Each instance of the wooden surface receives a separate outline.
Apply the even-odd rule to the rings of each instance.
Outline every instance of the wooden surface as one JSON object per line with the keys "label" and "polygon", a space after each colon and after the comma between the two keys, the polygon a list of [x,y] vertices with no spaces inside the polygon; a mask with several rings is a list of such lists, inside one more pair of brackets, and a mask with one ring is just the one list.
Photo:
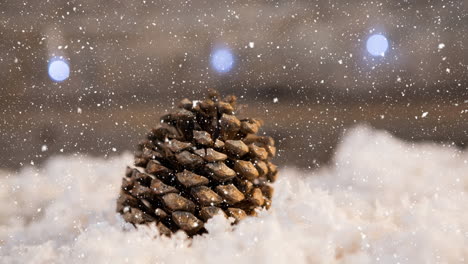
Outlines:
{"label": "wooden surface", "polygon": [[[357,125],[370,125],[379,129],[384,129],[401,138],[412,141],[433,141],[464,147],[468,142],[468,104],[461,100],[454,100],[447,104],[441,104],[434,101],[412,103],[390,104],[383,102],[370,104],[354,103],[318,103],[291,101],[284,100],[280,97],[277,102],[266,101],[246,102],[241,115],[264,119],[266,124],[262,130],[276,139],[279,151],[276,163],[312,168],[328,163],[344,130]],[[157,125],[159,116],[172,106],[171,101],[150,107],[146,104],[133,104],[121,108],[117,105],[109,108],[94,106],[71,106],[67,108],[59,107],[50,107],[43,111],[21,110],[15,111],[16,115],[5,115],[0,136],[0,167],[17,168],[32,161],[37,165],[50,156],[60,154],[88,154],[102,156],[118,154],[127,150],[133,151],[135,145],[151,127]],[[48,149],[43,152],[44,144]]]}

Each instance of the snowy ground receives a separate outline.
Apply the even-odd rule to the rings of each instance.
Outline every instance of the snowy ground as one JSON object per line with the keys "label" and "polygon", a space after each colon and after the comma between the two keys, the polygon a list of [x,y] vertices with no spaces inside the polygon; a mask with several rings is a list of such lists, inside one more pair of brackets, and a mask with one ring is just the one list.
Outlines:
{"label": "snowy ground", "polygon": [[40,170],[26,168],[17,174],[0,171],[0,263],[176,263],[439,263],[460,263],[468,261],[468,152],[461,152],[455,149],[431,144],[411,144],[400,141],[383,132],[361,127],[353,130],[346,136],[336,154],[333,166],[313,173],[284,168],[277,183],[273,206],[270,211],[261,213],[259,217],[245,220],[233,228],[221,217],[213,219],[207,226],[210,234],[196,237],[191,242],[181,233],[171,238],[154,238],[156,231],[148,228],[136,230],[124,224],[114,211],[116,197],[125,166],[132,160],[129,154],[108,160],[94,158],[58,157],[52,159]]}

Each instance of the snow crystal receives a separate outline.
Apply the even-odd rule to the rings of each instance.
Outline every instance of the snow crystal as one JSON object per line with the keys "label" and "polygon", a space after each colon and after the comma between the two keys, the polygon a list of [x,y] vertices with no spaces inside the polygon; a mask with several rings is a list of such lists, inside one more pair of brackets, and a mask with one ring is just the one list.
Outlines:
{"label": "snow crystal", "polygon": [[42,152],[46,152],[48,150],[48,146],[47,145],[43,145],[42,144],[41,149]]}
{"label": "snow crystal", "polygon": [[181,232],[170,238],[158,237],[154,227],[142,227],[137,230],[125,223],[115,212],[116,199],[125,167],[132,159],[130,154],[108,159],[85,157],[53,157],[42,168],[28,167],[17,173],[0,171],[0,254],[2,263],[255,263],[457,263],[468,260],[468,153],[452,148],[429,144],[405,143],[388,134],[361,126],[349,132],[337,150],[332,167],[313,172],[306,172],[284,167],[277,183],[272,208],[268,211],[261,211],[258,217],[249,217],[234,227],[219,215],[205,225],[209,233],[190,240]]}

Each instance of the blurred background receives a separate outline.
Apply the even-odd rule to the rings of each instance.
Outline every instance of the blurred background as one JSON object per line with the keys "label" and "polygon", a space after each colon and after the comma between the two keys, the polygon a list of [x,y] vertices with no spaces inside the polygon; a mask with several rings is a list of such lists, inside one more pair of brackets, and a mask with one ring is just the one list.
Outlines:
{"label": "blurred background", "polygon": [[0,0],[0,167],[14,169],[30,164],[39,165],[50,156],[61,154],[108,156],[134,149],[137,142],[158,122],[158,118],[185,97],[195,99],[204,95],[207,88],[215,88],[225,94],[234,93],[245,107],[243,114],[267,120],[264,132],[274,136],[280,150],[277,160],[278,164],[314,168],[328,164],[344,130],[357,124],[366,124],[389,131],[400,138],[413,141],[430,141],[465,147],[468,142],[468,3],[464,1],[425,0],[385,1],[344,0],[244,1],[162,1],[140,0],[111,1],[103,0],[61,1],[57,0],[39,1]]}

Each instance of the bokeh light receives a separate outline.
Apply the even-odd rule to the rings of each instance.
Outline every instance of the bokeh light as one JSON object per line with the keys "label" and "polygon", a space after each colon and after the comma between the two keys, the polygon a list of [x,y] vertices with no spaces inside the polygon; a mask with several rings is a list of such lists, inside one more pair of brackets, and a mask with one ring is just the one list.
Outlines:
{"label": "bokeh light", "polygon": [[387,51],[389,47],[389,43],[387,39],[384,35],[378,34],[376,34],[369,37],[366,44],[367,50],[371,55],[376,56],[385,56],[385,52]]}
{"label": "bokeh light", "polygon": [[216,49],[211,55],[211,64],[214,69],[218,72],[220,73],[224,73],[229,72],[232,68],[234,64],[234,57],[232,53],[229,49],[225,48],[220,48],[222,49]]}
{"label": "bokeh light", "polygon": [[61,58],[54,58],[49,62],[48,67],[48,72],[49,76],[53,81],[57,82],[61,82],[69,78],[70,72],[70,68],[68,63],[65,59]]}

